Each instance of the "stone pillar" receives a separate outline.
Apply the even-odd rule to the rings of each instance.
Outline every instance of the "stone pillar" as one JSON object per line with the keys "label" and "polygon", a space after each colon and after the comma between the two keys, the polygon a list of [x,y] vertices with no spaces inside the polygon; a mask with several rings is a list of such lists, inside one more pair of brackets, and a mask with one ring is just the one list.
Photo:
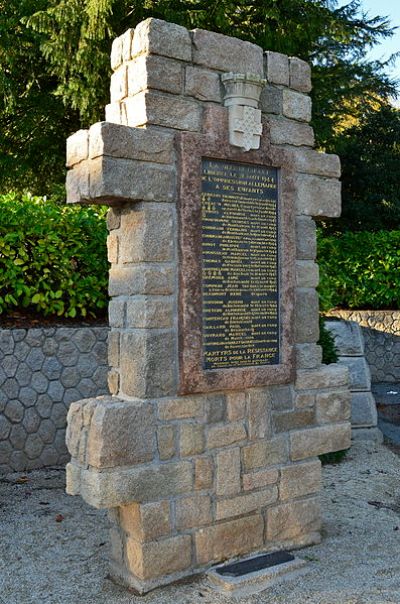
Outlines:
{"label": "stone pillar", "polygon": [[[219,561],[259,551],[301,547],[318,542],[320,523],[318,492],[320,488],[319,454],[349,447],[350,441],[347,369],[339,365],[323,366],[318,341],[318,312],[315,225],[312,219],[340,215],[339,158],[315,152],[311,126],[310,69],[302,60],[263,50],[250,43],[203,30],[188,31],[180,26],[150,18],[114,41],[112,52],[111,104],[106,107],[106,122],[95,124],[87,131],[80,131],[68,139],[68,202],[108,204],[110,283],[109,397],[83,400],[70,406],[67,441],[72,460],[67,468],[67,489],[70,494],[80,494],[92,506],[110,509],[113,576],[140,592],[198,572]],[[272,165],[280,175],[278,242],[280,258],[279,336],[281,347],[275,364],[206,370],[202,361],[200,204],[202,158],[213,158],[261,168]],[[260,116],[261,147],[246,151],[229,143],[229,107],[223,107],[223,73],[252,74],[244,79],[267,82],[252,116]],[[329,399],[342,401],[331,411]]]}

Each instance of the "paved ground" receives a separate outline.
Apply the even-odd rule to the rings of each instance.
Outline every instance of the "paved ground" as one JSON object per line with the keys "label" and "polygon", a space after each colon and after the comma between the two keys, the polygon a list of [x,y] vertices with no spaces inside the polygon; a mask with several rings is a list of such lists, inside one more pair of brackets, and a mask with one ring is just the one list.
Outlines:
{"label": "paved ground", "polygon": [[[80,499],[66,496],[63,491],[63,471],[49,470],[29,473],[27,482],[20,481],[20,475],[11,475],[0,481],[0,604],[227,604],[229,599],[212,591],[202,578],[155,591],[140,598],[116,586],[107,579],[107,525],[105,514],[89,508]],[[324,517],[323,544],[300,551],[300,555],[309,561],[309,572],[301,579],[240,600],[245,604],[400,604],[400,458],[386,447],[357,444],[341,465],[324,467],[325,488],[322,498]]]}

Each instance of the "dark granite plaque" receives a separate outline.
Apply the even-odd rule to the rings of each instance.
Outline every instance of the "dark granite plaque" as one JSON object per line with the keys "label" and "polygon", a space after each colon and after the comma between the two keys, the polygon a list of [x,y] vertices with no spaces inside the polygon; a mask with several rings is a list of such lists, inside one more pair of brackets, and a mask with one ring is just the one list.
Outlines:
{"label": "dark granite plaque", "polygon": [[201,207],[202,213],[202,272],[203,370],[209,370],[280,364],[278,240],[278,169],[274,167],[203,158],[202,163]]}

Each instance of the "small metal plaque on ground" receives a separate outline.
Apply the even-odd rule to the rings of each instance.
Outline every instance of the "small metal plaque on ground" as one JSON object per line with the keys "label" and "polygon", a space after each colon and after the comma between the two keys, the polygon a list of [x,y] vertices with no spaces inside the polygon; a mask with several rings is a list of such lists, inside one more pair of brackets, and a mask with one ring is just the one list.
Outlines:
{"label": "small metal plaque on ground", "polygon": [[274,585],[279,582],[289,580],[295,578],[306,571],[306,561],[299,558],[295,558],[291,553],[284,551],[264,554],[221,566],[215,567],[207,573],[210,582],[217,591],[227,593],[235,597],[241,597],[262,591]]}

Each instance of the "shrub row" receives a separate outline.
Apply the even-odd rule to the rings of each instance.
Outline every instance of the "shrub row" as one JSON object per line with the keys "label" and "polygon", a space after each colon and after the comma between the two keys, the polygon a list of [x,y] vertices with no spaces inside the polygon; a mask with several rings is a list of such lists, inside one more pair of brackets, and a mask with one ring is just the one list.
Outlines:
{"label": "shrub row", "polygon": [[6,315],[17,308],[35,312],[45,316],[54,315],[66,317],[82,317],[100,315],[107,305],[108,266],[106,252],[106,237],[105,208],[60,205],[54,201],[39,197],[11,193],[0,196],[0,314]]}
{"label": "shrub row", "polygon": [[321,231],[318,235],[318,260],[320,267],[320,307],[323,312],[335,307],[362,309],[400,309],[400,231],[379,231],[377,232],[349,232],[336,236],[325,237]]}

